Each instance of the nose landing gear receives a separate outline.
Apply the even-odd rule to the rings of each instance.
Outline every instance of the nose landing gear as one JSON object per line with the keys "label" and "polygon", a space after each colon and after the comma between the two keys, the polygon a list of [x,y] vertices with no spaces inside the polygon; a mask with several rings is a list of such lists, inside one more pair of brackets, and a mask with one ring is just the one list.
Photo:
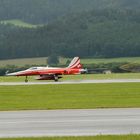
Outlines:
{"label": "nose landing gear", "polygon": [[28,76],[26,76],[25,81],[26,84],[28,81]]}

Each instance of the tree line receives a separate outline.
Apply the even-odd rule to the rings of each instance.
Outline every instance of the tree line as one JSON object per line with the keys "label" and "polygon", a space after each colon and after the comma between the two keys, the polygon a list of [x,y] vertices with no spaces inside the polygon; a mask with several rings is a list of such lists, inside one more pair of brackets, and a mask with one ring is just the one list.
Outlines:
{"label": "tree line", "polygon": [[49,56],[55,54],[59,56],[70,57],[78,56],[83,57],[117,57],[140,56],[140,11],[136,10],[123,10],[106,9],[102,10],[95,10],[88,12],[84,12],[76,14],[70,14],[69,16],[65,16],[59,19],[52,23],[45,25],[41,27],[33,28],[25,28],[14,26],[10,24],[0,24],[0,59],[24,58],[29,57],[38,57]]}
{"label": "tree line", "polygon": [[0,0],[0,20],[18,19],[21,20],[35,24],[43,24],[51,22],[65,15],[72,13],[79,13],[85,11],[89,11],[93,9],[102,9],[106,8],[123,9],[127,8],[128,9],[135,9],[139,10],[140,8],[140,1],[138,0]]}

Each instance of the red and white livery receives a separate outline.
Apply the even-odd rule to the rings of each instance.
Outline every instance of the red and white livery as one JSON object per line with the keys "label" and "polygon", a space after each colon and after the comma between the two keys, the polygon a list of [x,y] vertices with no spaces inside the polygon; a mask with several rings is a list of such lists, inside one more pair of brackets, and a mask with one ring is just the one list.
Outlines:
{"label": "red and white livery", "polygon": [[28,76],[31,76],[38,75],[37,80],[51,80],[58,81],[61,77],[62,79],[62,75],[70,75],[81,74],[86,72],[85,68],[84,70],[80,62],[80,58],[79,57],[75,57],[71,62],[68,67],[64,68],[52,67],[32,67],[26,70],[17,72],[11,73],[6,74],[6,76],[24,76],[26,77],[25,82],[28,82]]}

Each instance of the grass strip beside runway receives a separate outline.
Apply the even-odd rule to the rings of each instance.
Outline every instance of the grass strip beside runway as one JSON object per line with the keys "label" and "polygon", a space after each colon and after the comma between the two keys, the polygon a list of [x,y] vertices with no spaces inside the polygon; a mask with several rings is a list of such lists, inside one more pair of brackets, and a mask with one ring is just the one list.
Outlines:
{"label": "grass strip beside runway", "polygon": [[39,109],[37,110],[48,109],[84,109],[105,108],[119,108],[136,107],[140,107],[140,83],[113,83],[111,84],[93,84],[63,85],[45,85],[13,86],[0,86],[0,109],[1,111],[10,110],[34,110]]}
{"label": "grass strip beside runway", "polygon": [[[60,81],[64,81],[69,80],[67,81],[76,80],[86,80],[90,79],[95,80],[99,79],[99,80],[104,79],[108,80],[106,79],[139,79],[140,77],[140,73],[113,73],[111,74],[90,74],[74,75],[64,75],[62,79],[60,79]],[[21,77],[12,76],[6,77],[8,76],[0,76],[0,82],[24,82],[25,80],[25,76]],[[38,81],[34,79],[36,78],[34,76],[32,77],[28,77],[28,79],[30,82],[34,81]],[[44,82],[43,80],[42,82]],[[48,80],[47,82],[49,82]]]}
{"label": "grass strip beside runway", "polygon": [[48,137],[44,138],[46,137],[42,138],[44,137],[40,138],[42,137],[38,138],[9,138],[3,139],[5,138],[0,139],[1,140],[140,140],[140,135],[123,135],[125,136],[121,135],[123,136],[97,136],[83,137]]}

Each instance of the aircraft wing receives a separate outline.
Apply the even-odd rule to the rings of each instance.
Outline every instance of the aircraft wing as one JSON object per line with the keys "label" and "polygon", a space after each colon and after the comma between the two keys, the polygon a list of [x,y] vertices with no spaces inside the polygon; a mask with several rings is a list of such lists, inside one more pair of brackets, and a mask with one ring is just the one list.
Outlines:
{"label": "aircraft wing", "polygon": [[36,79],[37,80],[53,80],[58,81],[61,77],[62,79],[62,76],[58,76],[61,74],[50,73],[48,74],[39,75]]}

